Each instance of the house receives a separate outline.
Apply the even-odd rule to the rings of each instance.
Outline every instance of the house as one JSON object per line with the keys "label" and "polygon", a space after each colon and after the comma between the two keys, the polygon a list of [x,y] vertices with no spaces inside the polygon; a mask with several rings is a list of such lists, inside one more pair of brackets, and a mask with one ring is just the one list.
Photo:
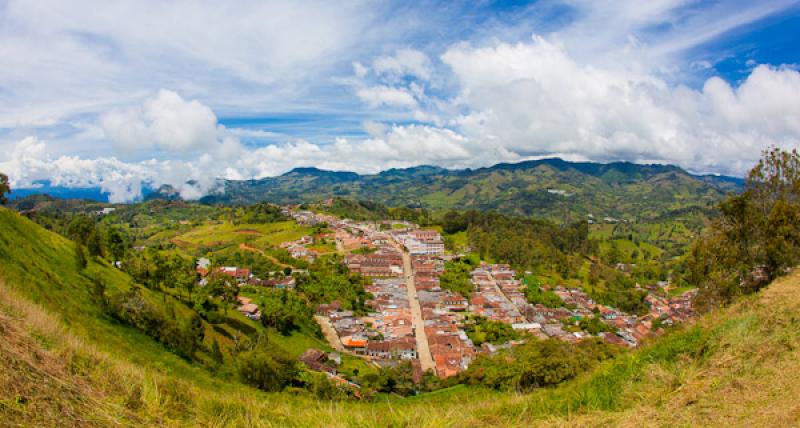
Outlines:
{"label": "house", "polygon": [[336,376],[336,369],[329,365],[324,364],[328,359],[326,353],[320,350],[313,348],[308,348],[298,359],[302,362],[310,369],[316,371],[328,373]]}
{"label": "house", "polygon": [[253,320],[259,320],[261,315],[259,309],[257,305],[252,303],[247,303],[242,305],[237,309],[247,317]]}
{"label": "house", "polygon": [[468,302],[466,298],[457,293],[448,292],[443,296],[442,302],[446,308],[452,311],[465,311],[468,306]]}
{"label": "house", "polygon": [[196,263],[196,271],[203,277],[207,276],[211,262],[208,258],[199,258]]}
{"label": "house", "polygon": [[247,280],[251,277],[251,273],[249,269],[230,266],[221,267],[216,271],[224,275],[234,278],[239,282],[243,282]]}
{"label": "house", "polygon": [[345,336],[340,338],[343,345],[347,348],[355,350],[357,352],[363,352],[367,345],[369,341],[364,337]]}
{"label": "house", "polygon": [[393,359],[412,360],[417,358],[417,353],[415,341],[414,337],[404,337],[399,339],[376,342],[370,342],[366,345],[365,354],[372,357],[387,359]]}

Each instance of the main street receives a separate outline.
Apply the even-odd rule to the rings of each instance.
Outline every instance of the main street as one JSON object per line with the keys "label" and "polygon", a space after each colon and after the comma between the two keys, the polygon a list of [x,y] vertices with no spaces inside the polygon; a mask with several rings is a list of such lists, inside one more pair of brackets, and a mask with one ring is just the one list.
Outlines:
{"label": "main street", "polygon": [[435,364],[431,354],[427,337],[424,326],[424,322],[416,291],[410,255],[401,245],[393,241],[394,245],[401,251],[403,259],[404,268],[403,268],[407,289],[412,318],[412,322],[414,329],[418,355],[422,370],[427,371],[429,370],[435,373]]}

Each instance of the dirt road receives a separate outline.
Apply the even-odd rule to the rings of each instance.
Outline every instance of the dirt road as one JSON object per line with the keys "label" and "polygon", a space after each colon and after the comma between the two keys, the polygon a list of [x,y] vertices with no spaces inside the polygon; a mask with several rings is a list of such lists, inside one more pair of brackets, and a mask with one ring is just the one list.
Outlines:
{"label": "dirt road", "polygon": [[323,333],[330,346],[334,348],[337,352],[346,352],[346,351],[330,321],[327,317],[316,315],[314,317],[320,326]]}

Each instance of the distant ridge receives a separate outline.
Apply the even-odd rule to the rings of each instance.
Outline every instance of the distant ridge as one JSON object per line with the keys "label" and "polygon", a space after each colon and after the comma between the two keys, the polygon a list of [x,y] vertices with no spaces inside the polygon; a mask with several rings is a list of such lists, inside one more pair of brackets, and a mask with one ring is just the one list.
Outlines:
{"label": "distant ridge", "polygon": [[463,209],[496,210],[514,214],[576,220],[591,215],[604,217],[654,219],[673,213],[712,212],[715,204],[727,193],[741,191],[744,181],[734,177],[694,175],[677,166],[659,164],[572,162],[557,158],[513,162],[475,169],[448,169],[428,165],[390,169],[374,174],[360,174],[344,171],[328,171],[317,168],[296,168],[280,176],[246,181],[224,181],[224,192],[203,198],[204,202],[245,204],[265,200],[277,203],[293,203],[312,202],[332,197],[372,200],[391,206],[423,207],[433,209]]}
{"label": "distant ridge", "polygon": [[[200,199],[207,203],[247,204],[262,201],[281,203],[313,202],[333,197],[372,200],[391,206],[425,207],[431,209],[463,209],[496,210],[512,214],[576,220],[590,215],[619,218],[656,219],[678,213],[711,212],[714,206],[726,193],[742,191],[744,180],[740,178],[711,175],[694,175],[677,166],[660,164],[572,162],[557,158],[547,158],[472,169],[449,169],[428,165],[388,169],[375,174],[360,174],[350,171],[333,171],[312,167],[297,167],[277,177],[246,180],[220,180],[221,191]],[[15,189],[14,197],[43,193],[62,198],[79,198],[107,202],[109,197],[98,188],[76,189],[43,186],[37,189]],[[174,188],[165,185],[158,189],[146,189],[144,199],[180,199]]]}

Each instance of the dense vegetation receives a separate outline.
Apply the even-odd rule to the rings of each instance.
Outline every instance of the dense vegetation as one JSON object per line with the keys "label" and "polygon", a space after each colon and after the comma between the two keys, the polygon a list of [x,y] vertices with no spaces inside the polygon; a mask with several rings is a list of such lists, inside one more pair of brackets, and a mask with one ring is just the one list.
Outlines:
{"label": "dense vegetation", "polygon": [[539,280],[532,276],[525,277],[526,288],[523,291],[528,302],[535,305],[540,304],[547,307],[556,308],[563,306],[564,304],[561,298],[552,291],[543,289]]}
{"label": "dense vegetation", "polygon": [[553,269],[566,274],[569,268],[567,255],[574,252],[585,252],[589,251],[588,226],[586,222],[582,221],[566,226],[560,226],[548,221],[519,217],[513,217],[494,212],[467,211],[462,213],[451,211],[446,214],[442,221],[443,230],[447,233],[455,233],[466,229],[469,237],[469,244],[473,251],[479,254],[481,259],[502,261],[527,270]]}
{"label": "dense vegetation", "polygon": [[572,345],[557,339],[549,339],[540,341],[532,341],[497,353],[491,356],[481,355],[472,363],[467,371],[459,376],[464,383],[484,385],[499,389],[526,392],[536,388],[552,386],[574,378],[597,364],[614,356],[616,350],[599,340],[588,340]]}
{"label": "dense vegetation", "polygon": [[428,225],[432,221],[430,211],[419,208],[411,208],[403,206],[399,207],[389,207],[379,202],[368,200],[355,200],[339,197],[335,197],[321,203],[309,207],[342,218],[347,218],[355,220],[370,220],[374,221],[390,219],[408,221],[420,225]]}
{"label": "dense vegetation", "polygon": [[0,205],[5,205],[8,201],[7,194],[11,191],[9,183],[9,180],[7,175],[0,173]]}
{"label": "dense vegetation", "polygon": [[522,338],[520,334],[513,329],[511,325],[497,321],[495,321],[479,316],[474,316],[465,321],[464,331],[476,347],[484,343],[488,343],[496,345],[504,344],[510,341]]}
{"label": "dense vegetation", "polygon": [[366,313],[368,309],[365,302],[372,297],[365,291],[364,286],[367,280],[359,275],[351,274],[336,256],[317,259],[309,268],[309,274],[305,276],[298,276],[297,291],[302,293],[307,299],[310,304],[315,306],[319,304],[339,301],[343,308],[349,309],[361,314]]}
{"label": "dense vegetation", "polygon": [[453,292],[458,293],[467,298],[469,298],[474,290],[470,273],[477,267],[479,260],[474,256],[466,256],[446,262],[444,272],[440,277],[440,285],[442,289],[449,290]]}
{"label": "dense vegetation", "polygon": [[774,148],[765,152],[763,158],[748,174],[745,191],[741,194],[729,197],[719,205],[720,214],[703,236],[693,244],[689,265],[691,281],[700,287],[699,301],[710,309],[743,294],[753,293],[800,262],[800,155],[795,149],[789,152]]}

